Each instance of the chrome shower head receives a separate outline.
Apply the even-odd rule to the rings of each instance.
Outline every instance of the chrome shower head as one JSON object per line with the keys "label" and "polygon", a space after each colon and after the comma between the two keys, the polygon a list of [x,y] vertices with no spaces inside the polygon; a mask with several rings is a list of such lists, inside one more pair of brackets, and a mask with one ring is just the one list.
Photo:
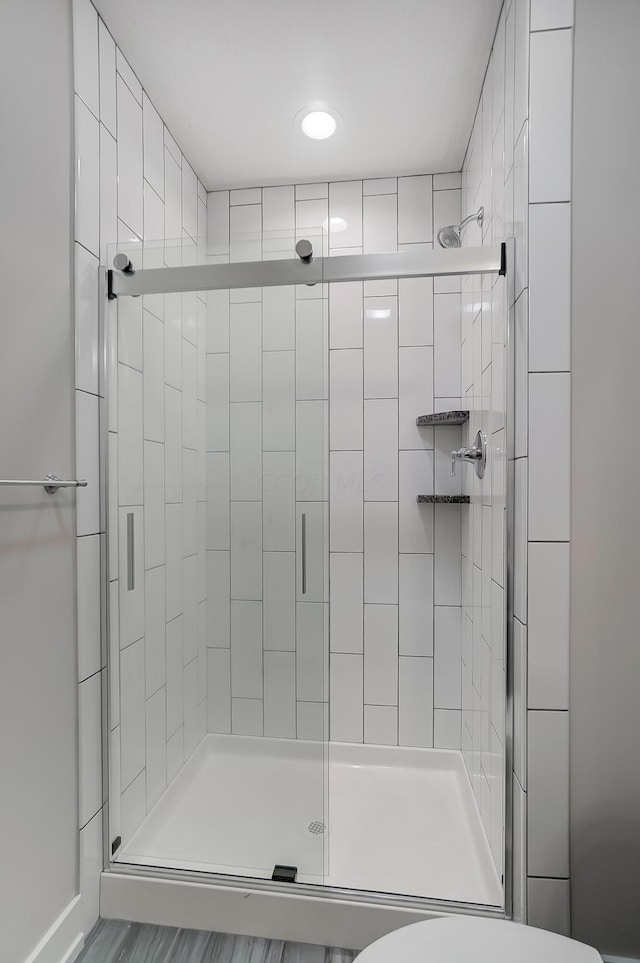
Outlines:
{"label": "chrome shower head", "polygon": [[442,248],[459,248],[461,245],[461,240],[458,228],[454,225],[449,225],[440,228],[437,235],[438,242]]}
{"label": "chrome shower head", "polygon": [[442,248],[459,248],[461,245],[461,232],[470,222],[475,220],[481,227],[483,222],[484,212],[484,208],[481,206],[477,213],[468,216],[458,225],[448,225],[440,228],[437,235],[438,242]]}

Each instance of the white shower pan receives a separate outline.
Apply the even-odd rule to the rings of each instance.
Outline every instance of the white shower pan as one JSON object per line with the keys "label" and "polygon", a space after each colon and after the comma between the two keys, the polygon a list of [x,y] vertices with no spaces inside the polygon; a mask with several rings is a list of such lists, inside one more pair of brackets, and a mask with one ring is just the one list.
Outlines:
{"label": "white shower pan", "polygon": [[[270,880],[275,863],[298,866],[298,883],[498,907],[502,904],[502,890],[460,752],[452,751],[311,742],[209,734],[119,854],[118,863]],[[322,754],[329,751],[328,786]]]}

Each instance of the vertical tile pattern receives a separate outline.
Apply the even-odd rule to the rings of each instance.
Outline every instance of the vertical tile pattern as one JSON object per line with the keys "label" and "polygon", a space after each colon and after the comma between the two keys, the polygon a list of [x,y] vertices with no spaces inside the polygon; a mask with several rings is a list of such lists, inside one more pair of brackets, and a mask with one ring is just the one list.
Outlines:
{"label": "vertical tile pattern", "polygon": [[[434,699],[437,713],[461,711],[461,735],[463,755],[499,875],[503,872],[504,821],[503,816],[505,721],[504,716],[505,670],[504,529],[506,478],[505,437],[504,428],[507,402],[504,369],[508,289],[503,279],[472,276],[461,279],[461,380],[458,385],[462,406],[470,410],[470,421],[462,430],[462,444],[470,444],[479,428],[486,432],[489,449],[489,465],[482,481],[461,465],[462,491],[471,497],[470,508],[461,515],[461,582],[455,577],[456,555],[441,556],[442,568],[436,571],[436,607]],[[527,117],[528,35],[528,2],[515,2],[502,11],[462,173],[462,204],[460,213],[463,218],[485,207],[482,228],[473,221],[462,236],[464,245],[497,244],[516,233],[518,238],[519,294],[525,282],[526,212],[514,215],[513,187],[515,146],[520,136],[522,162],[518,168],[519,185],[528,183],[523,172],[525,136],[522,132]],[[435,322],[436,368],[438,372],[437,348],[446,353],[447,314],[453,308],[453,293],[435,295],[442,300]],[[453,725],[453,718],[437,715],[436,739],[446,739],[445,724]],[[452,520],[436,517],[436,544]],[[460,691],[456,686],[451,667],[459,657],[462,668]]]}
{"label": "vertical tile pattern", "polygon": [[[222,708],[209,707],[209,730],[322,737],[321,704],[325,698],[321,630],[329,616],[317,603],[328,596],[327,575],[331,584],[331,738],[396,744],[405,735],[410,744],[433,744],[434,583],[438,572],[440,605],[454,607],[438,617],[448,640],[439,647],[440,712],[460,713],[460,665],[460,638],[450,626],[460,615],[460,512],[453,507],[453,522],[441,525],[435,542],[433,508],[417,505],[415,494],[449,486],[446,446],[460,443],[459,434],[442,436],[436,459],[433,431],[415,428],[416,415],[460,404],[460,290],[452,281],[438,289],[434,311],[434,284],[428,279],[334,285],[330,290],[274,288],[207,295],[209,613],[207,624],[211,685]],[[460,177],[419,176],[210,193],[208,255],[218,261],[233,260],[251,248],[254,257],[270,258],[290,250],[293,238],[324,229],[327,252],[393,250],[399,245],[433,244],[434,215],[457,219],[461,205]],[[239,604],[262,606],[262,646],[233,630],[232,613]],[[308,560],[307,600],[300,593],[300,534],[302,513],[312,542],[317,531],[319,544]],[[330,572],[323,573],[320,522],[326,498],[330,498]],[[399,678],[402,657],[414,657],[425,697]],[[461,747],[460,718],[442,716],[440,730],[447,746]],[[231,675],[212,650],[230,648]],[[291,655],[295,655],[295,714],[291,710]],[[233,678],[233,691],[221,693]],[[328,344],[328,366],[321,360]],[[404,710],[398,692],[407,694]]]}
{"label": "vertical tile pattern", "polygon": [[527,916],[529,925],[549,930],[564,936],[570,936],[570,888],[568,879],[540,878],[529,878],[527,888]]}
{"label": "vertical tile pattern", "polygon": [[99,205],[100,189],[99,180],[100,124],[84,102],[77,95],[74,99],[75,113],[75,158],[76,182],[75,240],[96,256],[99,254]]}
{"label": "vertical tile pattern", "polygon": [[[207,413],[208,569],[208,731],[296,738],[299,719],[327,698],[324,677],[325,620],[324,591],[323,504],[327,498],[325,465],[328,371],[322,360],[328,338],[326,290],[272,289],[209,293],[207,301],[207,359],[209,408]],[[322,197],[296,197],[293,186],[209,194],[208,253],[219,262],[282,256],[292,249],[296,233],[322,227],[327,207],[325,184]],[[300,540],[303,514],[308,538],[308,586],[303,596],[300,580]],[[310,737],[304,725],[300,738]]]}
{"label": "vertical tile pattern", "polygon": [[569,778],[568,774],[569,752],[568,713],[564,711],[543,711],[529,710],[528,717],[527,843],[528,859],[528,875],[538,877],[567,878],[569,874]]}
{"label": "vertical tile pattern", "polygon": [[[105,642],[106,602],[101,585],[105,570],[111,572],[104,550],[106,518],[101,503],[98,429],[105,388],[99,373],[100,340],[97,265],[106,252],[106,244],[116,240],[117,222],[116,198],[115,47],[89,0],[75,0],[73,5],[76,210],[75,233],[76,477],[87,478],[90,487],[78,493],[76,504],[78,603],[78,670],[80,889],[83,900],[83,924],[88,932],[99,915],[99,879],[102,868],[103,804],[109,788],[102,780],[102,718],[108,707],[102,702],[106,686],[107,659]],[[113,526],[110,562],[117,562],[118,502],[110,515]],[[120,702],[114,699],[111,708],[112,723],[119,737]],[[113,824],[119,825],[119,761],[115,753],[118,772]],[[113,614],[118,612],[118,582],[110,593]],[[115,635],[111,665],[119,665],[119,639]],[[117,461],[114,457],[110,478],[117,484]],[[112,407],[106,419],[115,426],[117,414]]]}
{"label": "vertical tile pattern", "polygon": [[78,690],[79,722],[79,769],[80,781],[79,804],[79,828],[81,829],[101,810],[103,798],[101,752],[101,671],[79,684]]}
{"label": "vertical tile pattern", "polygon": [[530,203],[571,201],[571,138],[573,30],[569,28],[531,33],[530,44],[530,130],[531,137],[530,194]]}
{"label": "vertical tile pattern", "polygon": [[[499,405],[505,390],[504,324],[508,316],[515,343],[515,387],[514,450],[506,452],[509,473],[515,478],[513,610],[514,710],[514,918],[566,933],[568,925],[568,879],[566,810],[568,685],[570,338],[569,270],[571,209],[570,145],[573,4],[538,0],[513,0],[502,13],[462,173],[462,217],[485,205],[483,230],[466,231],[465,244],[496,243],[513,236],[516,256],[511,286],[505,291],[470,277],[462,283],[462,392],[472,413],[470,428],[483,427],[491,435],[491,480],[465,488],[473,496],[468,524],[462,526],[463,681],[462,696],[462,736],[464,755],[499,870],[501,789],[500,780],[502,693],[504,640],[503,633],[504,594],[501,576],[504,541],[504,504],[505,421]],[[484,569],[491,554],[491,572]]]}
{"label": "vertical tile pattern", "polygon": [[[109,668],[111,679],[111,757],[110,828],[126,842],[198,743],[198,713],[206,714],[206,651],[199,645],[198,606],[206,601],[206,510],[205,460],[207,422],[198,407],[206,402],[206,304],[202,297],[159,296],[123,300],[108,308],[106,320],[109,450],[110,555],[108,596],[103,604],[84,583],[95,569],[94,541],[104,528],[98,503],[98,451],[99,397],[106,388],[97,377],[100,348],[92,255],[106,263],[109,243],[149,241],[144,253],[128,244],[131,259],[149,268],[176,263],[177,246],[162,246],[165,240],[197,236],[196,205],[206,206],[206,194],[89,0],[74,2],[74,34],[78,39],[76,60],[77,238],[77,473],[91,484],[78,500],[79,568],[80,676],[88,694],[104,670],[95,635],[102,605],[110,611]],[[127,546],[132,536],[135,565],[128,581]],[[81,744],[89,744],[93,728],[81,721]],[[95,805],[86,803],[82,815]]]}

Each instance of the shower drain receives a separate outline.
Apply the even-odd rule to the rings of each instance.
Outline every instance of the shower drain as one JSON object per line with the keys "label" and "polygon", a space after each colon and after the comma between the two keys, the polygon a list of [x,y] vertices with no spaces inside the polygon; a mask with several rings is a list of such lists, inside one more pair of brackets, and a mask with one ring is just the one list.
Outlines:
{"label": "shower drain", "polygon": [[323,822],[318,820],[313,820],[315,821],[310,822],[306,829],[308,833],[315,836],[324,834],[326,830],[326,826]]}

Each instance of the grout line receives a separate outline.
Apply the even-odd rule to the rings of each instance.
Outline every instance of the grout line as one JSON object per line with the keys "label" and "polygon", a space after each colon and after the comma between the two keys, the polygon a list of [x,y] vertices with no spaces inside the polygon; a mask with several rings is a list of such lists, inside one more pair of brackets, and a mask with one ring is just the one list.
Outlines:
{"label": "grout line", "polygon": [[[80,101],[83,105],[90,113],[92,117],[100,123],[100,119],[99,114],[97,115],[82,96],[75,88],[75,83],[73,93]],[[98,98],[99,96],[99,89],[98,91]]]}
{"label": "grout line", "polygon": [[79,827],[79,832],[82,832],[96,817],[102,813],[105,807],[105,802],[103,802],[97,810],[93,814],[84,824]]}
{"label": "grout line", "polygon": [[[100,258],[94,252],[80,241],[74,237],[74,245],[76,245],[84,250],[88,253],[97,261],[99,266]],[[74,272],[75,275],[75,269]]]}
{"label": "grout line", "polygon": [[534,34],[549,33],[557,33],[569,31],[573,30],[574,28],[573,24],[569,25],[565,25],[556,27],[552,27],[535,29],[529,29],[529,36]]}
{"label": "grout line", "polygon": [[570,539],[537,539],[533,540],[528,538],[526,544],[530,545],[535,544],[568,544],[572,543]]}
{"label": "grout line", "polygon": [[532,707],[527,704],[526,709],[526,713],[564,713],[569,714],[570,710],[567,708],[561,707],[563,708],[536,707]]}

